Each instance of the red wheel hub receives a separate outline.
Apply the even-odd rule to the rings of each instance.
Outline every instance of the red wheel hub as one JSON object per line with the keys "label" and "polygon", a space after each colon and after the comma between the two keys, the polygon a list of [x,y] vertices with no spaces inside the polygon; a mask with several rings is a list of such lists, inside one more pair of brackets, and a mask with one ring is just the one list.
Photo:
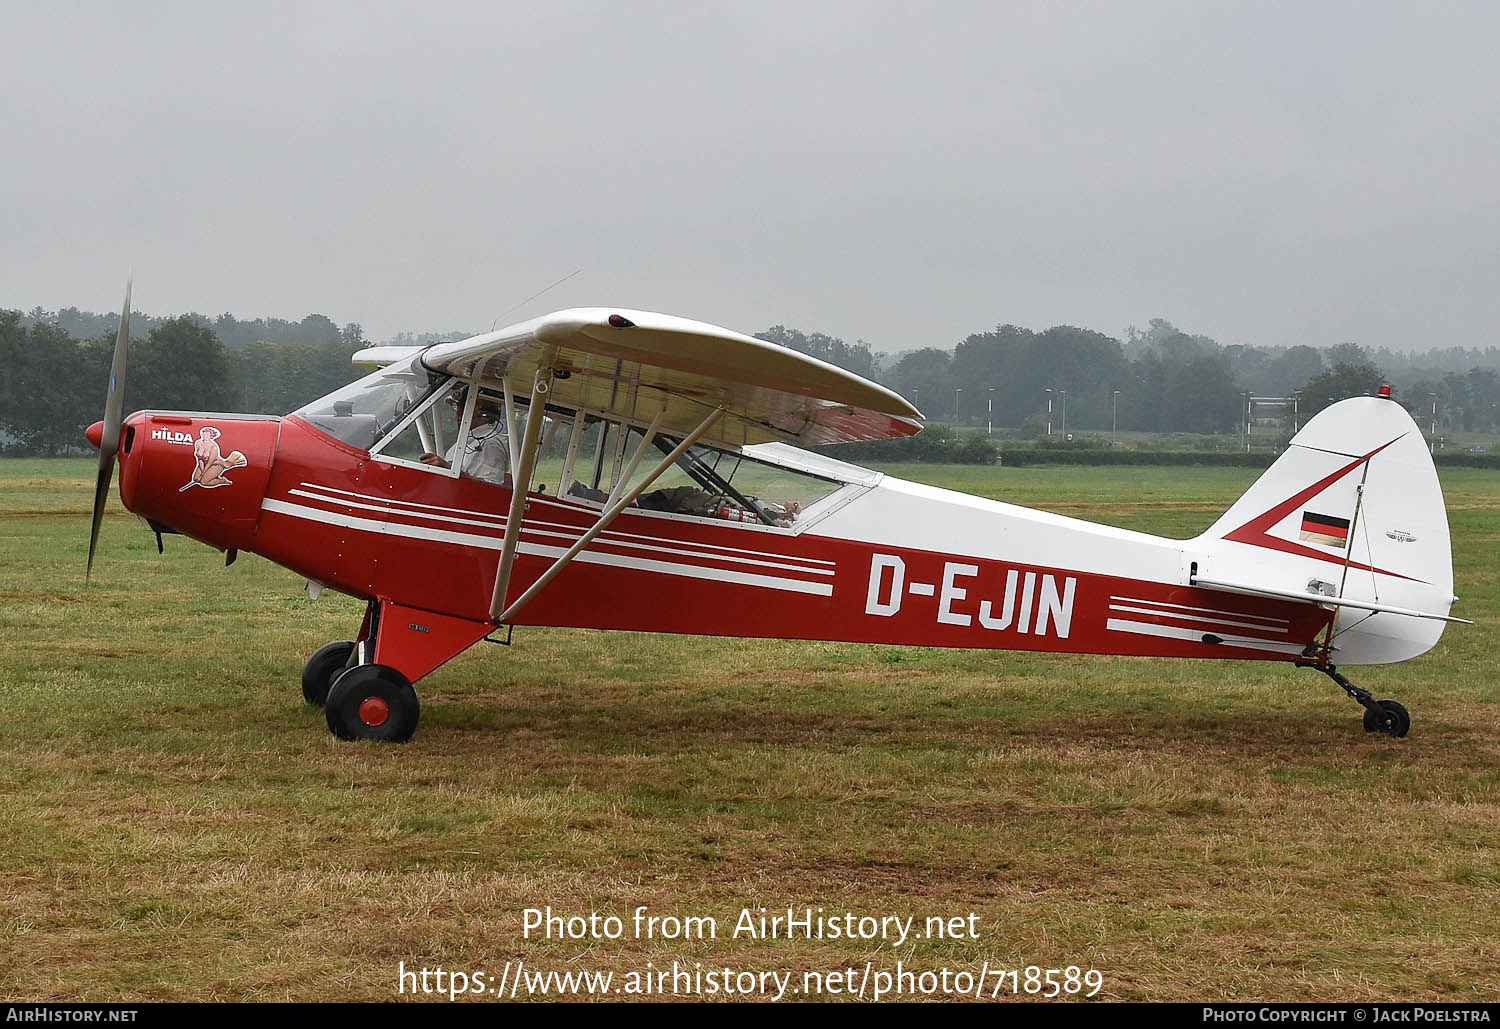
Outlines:
{"label": "red wheel hub", "polygon": [[389,705],[383,698],[371,696],[363,700],[359,707],[359,717],[364,724],[371,727],[379,727],[387,721],[390,712]]}

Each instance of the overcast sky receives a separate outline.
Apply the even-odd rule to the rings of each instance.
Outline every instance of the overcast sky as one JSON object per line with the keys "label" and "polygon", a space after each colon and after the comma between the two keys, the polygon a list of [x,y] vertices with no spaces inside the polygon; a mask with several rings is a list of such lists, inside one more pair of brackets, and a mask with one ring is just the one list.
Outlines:
{"label": "overcast sky", "polygon": [[1500,3],[823,3],[717,2],[509,3],[7,3],[0,10],[0,307],[116,309],[132,268],[138,310],[359,321],[373,340],[402,331],[485,330],[503,310],[581,266],[582,273],[501,321],[595,303],[659,310],[756,332],[776,323],[868,342],[879,352],[953,343],[1005,321],[1039,329],[1066,322],[1117,335],[1156,316],[1232,344],[1494,345],[1500,299]]}

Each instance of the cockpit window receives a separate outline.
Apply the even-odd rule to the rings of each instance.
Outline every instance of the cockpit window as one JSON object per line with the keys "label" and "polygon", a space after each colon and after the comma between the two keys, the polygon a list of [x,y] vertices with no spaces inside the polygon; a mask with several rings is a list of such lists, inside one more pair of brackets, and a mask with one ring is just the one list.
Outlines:
{"label": "cockpit window", "polygon": [[[705,446],[693,447],[653,483],[653,487],[635,501],[643,509],[737,522],[757,523],[787,528],[794,526],[804,510],[840,489],[843,483],[750,458],[744,454]],[[586,480],[573,483],[567,492],[574,497],[602,502],[611,489],[608,464],[596,461],[596,478],[591,489]],[[642,464],[648,466],[677,447],[678,440],[658,434]],[[617,448],[622,454],[638,447],[642,432],[631,428],[628,445]]]}
{"label": "cockpit window", "polygon": [[[418,466],[507,487],[511,485],[511,441],[523,439],[531,405],[526,395],[509,396],[428,370],[417,355],[388,366],[294,412],[320,430],[383,461]],[[794,528],[804,511],[853,482],[848,473],[870,474],[835,461],[771,444],[747,448],[691,447],[633,501],[637,508],[664,513],[784,528]],[[563,497],[598,505],[629,490],[629,485],[677,447],[681,439],[660,433],[642,446],[645,429],[603,415],[548,406],[542,417],[530,488]]]}
{"label": "cockpit window", "polygon": [[334,437],[359,449],[368,451],[387,433],[396,427],[411,410],[447,380],[447,376],[431,372],[422,365],[418,355],[374,372],[293,413]]}

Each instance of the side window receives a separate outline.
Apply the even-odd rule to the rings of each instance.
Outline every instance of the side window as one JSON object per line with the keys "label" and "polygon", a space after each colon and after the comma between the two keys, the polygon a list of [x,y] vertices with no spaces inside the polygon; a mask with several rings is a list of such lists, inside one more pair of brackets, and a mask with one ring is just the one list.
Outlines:
{"label": "side window", "polygon": [[385,437],[372,452],[386,458],[419,463],[423,454],[446,454],[457,434],[456,420],[451,412],[451,402],[454,392],[451,385],[441,390],[404,425]]}
{"label": "side window", "polygon": [[[511,486],[511,443],[506,428],[507,421],[503,397],[481,389],[476,397],[470,397],[468,390],[461,388],[454,392],[451,405],[456,436],[466,422],[469,430],[463,434],[463,442],[440,455],[443,461],[451,467],[458,467],[462,476],[495,485]],[[514,431],[519,435],[524,433],[524,419],[518,411]]]}
{"label": "side window", "polygon": [[569,425],[562,446],[562,463],[559,471],[558,494],[601,503],[606,499],[610,488],[610,456],[616,433],[620,431],[621,425],[583,414],[582,422]]}
{"label": "side window", "polygon": [[718,459],[715,470],[732,490],[754,507],[768,514],[778,524],[789,526],[797,521],[804,510],[841,488],[842,483],[723,452],[709,450],[708,454]]}
{"label": "side window", "polygon": [[[576,478],[588,461],[587,454],[583,453],[586,438],[583,428],[579,429],[579,438],[575,447],[573,438],[575,418],[571,412],[548,411],[545,416],[539,443],[540,448],[533,477],[533,489],[550,495],[563,493],[576,483]],[[522,407],[521,412],[526,413],[527,409]]]}
{"label": "side window", "polygon": [[[641,509],[740,523],[755,523],[786,528],[794,526],[804,510],[841,488],[842,483],[746,458],[741,454],[707,447],[695,447],[662,473],[635,502]],[[642,430],[628,429],[623,443],[612,434],[595,440],[593,448],[579,447],[577,480],[569,490],[571,496],[602,503],[610,491],[614,456],[623,452],[627,462],[641,444]],[[642,471],[675,448],[678,440],[658,435],[649,445],[640,462]],[[593,467],[599,470],[598,487],[592,489],[588,473]],[[595,455],[592,465],[585,461],[585,453]],[[617,432],[622,428],[617,424],[608,426]]]}

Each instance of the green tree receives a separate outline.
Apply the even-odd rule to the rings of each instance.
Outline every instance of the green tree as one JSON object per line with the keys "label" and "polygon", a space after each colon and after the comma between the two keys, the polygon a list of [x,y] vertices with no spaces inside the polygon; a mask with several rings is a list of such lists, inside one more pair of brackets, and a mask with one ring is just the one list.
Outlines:
{"label": "green tree", "polygon": [[1287,395],[1300,388],[1310,379],[1324,371],[1325,367],[1322,353],[1315,348],[1303,344],[1285,349],[1269,364],[1267,391],[1273,395]]}
{"label": "green tree", "polygon": [[954,397],[950,367],[952,360],[948,352],[931,347],[903,354],[901,358],[886,376],[887,384],[930,418],[951,416],[954,408]]}
{"label": "green tree", "polygon": [[1330,369],[1308,380],[1302,388],[1301,410],[1305,418],[1309,417],[1338,401],[1356,396],[1377,395],[1384,378],[1382,372],[1370,363],[1337,363]]}
{"label": "green tree", "polygon": [[1167,412],[1164,427],[1170,430],[1200,433],[1214,433],[1232,429],[1240,420],[1241,395],[1232,376],[1228,355],[1204,352],[1183,361],[1167,364],[1165,368],[1164,390],[1160,400]]}
{"label": "green tree", "polygon": [[212,329],[200,324],[190,315],[169,320],[150,332],[148,339],[133,346],[127,379],[126,411],[148,408],[158,409],[210,411],[233,411],[239,408],[242,394],[229,354]]}
{"label": "green tree", "polygon": [[1344,342],[1329,347],[1327,353],[1327,362],[1330,368],[1341,364],[1353,367],[1365,366],[1374,367],[1373,362],[1365,349],[1361,346],[1352,342]]}
{"label": "green tree", "polygon": [[875,359],[868,345],[861,341],[851,346],[841,339],[816,332],[809,335],[781,325],[777,325],[756,335],[756,338],[777,344],[845,369],[863,377],[873,379],[876,373]]}
{"label": "green tree", "polygon": [[244,383],[243,410],[255,413],[285,414],[351,381],[364,373],[349,360],[359,345],[342,341],[299,344],[256,342],[234,353],[239,381]]}
{"label": "green tree", "polygon": [[0,366],[6,370],[0,378],[0,442],[6,452],[50,455],[85,448],[84,429],[102,413],[105,390],[104,364],[90,359],[85,347],[53,323],[38,320],[26,327],[19,311],[0,311]]}

